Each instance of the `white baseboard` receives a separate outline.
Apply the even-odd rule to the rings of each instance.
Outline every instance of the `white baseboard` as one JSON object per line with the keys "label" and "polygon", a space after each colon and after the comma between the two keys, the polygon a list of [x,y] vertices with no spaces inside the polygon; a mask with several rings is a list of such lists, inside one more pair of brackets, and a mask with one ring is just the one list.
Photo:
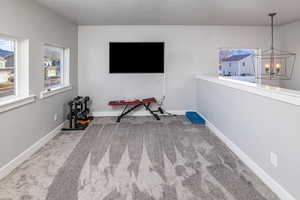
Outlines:
{"label": "white baseboard", "polygon": [[[93,116],[96,117],[113,116],[119,116],[122,111],[95,111],[94,113],[93,111]],[[151,116],[151,114],[149,112],[145,111],[137,111],[130,114],[132,116]],[[167,111],[170,113],[178,115],[185,115],[186,111],[180,110],[174,110],[172,111]]]}
{"label": "white baseboard", "polygon": [[20,166],[23,162],[27,160],[35,153],[60,132],[66,122],[63,122],[63,123],[49,133],[34,144],[11,161],[0,169],[0,180],[7,176],[8,175],[15,169]]}
{"label": "white baseboard", "polygon": [[202,115],[201,116],[206,120],[206,124],[209,129],[213,132],[231,149],[239,158],[244,163],[265,183],[279,198],[283,200],[297,200],[288,192],[276,181],[269,175],[256,163],[245,153],[234,143],[227,137],[223,134],[221,130],[220,130],[213,124]]}

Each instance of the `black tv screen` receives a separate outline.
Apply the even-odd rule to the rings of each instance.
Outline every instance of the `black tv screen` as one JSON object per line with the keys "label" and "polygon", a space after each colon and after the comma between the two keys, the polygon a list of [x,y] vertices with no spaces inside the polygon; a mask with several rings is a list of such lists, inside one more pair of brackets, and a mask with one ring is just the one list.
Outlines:
{"label": "black tv screen", "polygon": [[110,70],[109,68],[110,73],[164,73],[164,42],[110,42],[109,47],[109,62]]}

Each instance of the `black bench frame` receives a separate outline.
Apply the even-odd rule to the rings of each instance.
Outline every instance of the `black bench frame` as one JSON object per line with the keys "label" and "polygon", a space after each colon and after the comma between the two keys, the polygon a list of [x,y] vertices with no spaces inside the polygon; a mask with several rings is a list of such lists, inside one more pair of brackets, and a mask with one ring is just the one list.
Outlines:
{"label": "black bench frame", "polygon": [[162,109],[159,106],[158,110],[151,110],[150,108],[152,103],[145,103],[141,102],[138,104],[126,104],[126,105],[121,114],[117,117],[117,121],[115,122],[120,122],[122,118],[129,114],[131,112],[142,106],[144,106],[147,111],[157,120],[160,120],[160,118],[158,114],[156,114],[156,112],[160,112],[162,114],[164,113]]}

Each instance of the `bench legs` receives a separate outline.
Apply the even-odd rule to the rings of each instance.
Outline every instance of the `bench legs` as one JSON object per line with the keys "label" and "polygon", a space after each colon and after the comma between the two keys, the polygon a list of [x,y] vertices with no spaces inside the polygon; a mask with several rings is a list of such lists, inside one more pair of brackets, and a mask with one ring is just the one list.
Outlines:
{"label": "bench legs", "polygon": [[145,109],[151,113],[156,120],[160,120],[159,114],[158,116],[155,112],[157,112],[150,109],[151,103],[147,103],[149,104],[138,104],[130,108],[129,109],[129,105],[126,105],[121,114],[121,116],[120,114],[117,118],[117,121],[115,122],[119,123],[123,117],[124,117],[131,112],[141,106],[144,105]]}
{"label": "bench legs", "polygon": [[122,118],[132,111],[141,106],[143,104],[138,104],[134,106],[128,109],[126,109],[130,106],[128,105],[127,104],[120,116],[118,116],[117,121],[118,122],[120,122]]}
{"label": "bench legs", "polygon": [[154,117],[156,120],[160,120],[160,118],[155,112],[150,109],[150,107],[151,103],[147,104],[143,104],[146,110],[150,112]]}

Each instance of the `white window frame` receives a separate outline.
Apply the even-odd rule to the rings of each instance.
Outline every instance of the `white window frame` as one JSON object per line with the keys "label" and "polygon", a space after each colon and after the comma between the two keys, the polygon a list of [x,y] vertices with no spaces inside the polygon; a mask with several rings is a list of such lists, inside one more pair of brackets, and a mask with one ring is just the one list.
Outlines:
{"label": "white window frame", "polygon": [[29,40],[23,38],[11,36],[4,34],[0,34],[0,38],[4,40],[10,40],[15,41],[15,57],[14,80],[14,95],[3,97],[0,98],[0,113],[8,111],[27,104],[31,103],[35,101],[36,97],[35,95],[30,95],[29,92]]}
{"label": "white window frame", "polygon": [[[247,85],[250,84],[261,84],[262,81],[261,78],[257,78],[257,75],[260,71],[260,60],[258,59],[256,59],[255,68],[255,73],[256,83],[247,82],[247,81],[236,80],[228,78],[227,78],[223,76],[218,75],[219,79],[231,81],[237,83],[242,83],[242,84],[246,83]],[[256,51],[257,54],[260,54],[261,50],[260,48],[252,48],[246,47],[248,48],[244,48],[236,47],[238,48],[228,47],[220,47],[222,48],[218,48],[217,52],[218,60],[219,63],[219,55],[220,51],[225,50],[251,50]]]}
{"label": "white window frame", "polygon": [[[54,44],[48,43],[44,43],[42,47],[42,53],[43,57],[42,58],[42,63],[44,60],[44,49],[46,46],[50,47],[59,48],[63,49],[63,63],[61,69],[61,84],[57,86],[53,87],[45,88],[45,80],[43,77],[43,86],[44,90],[40,93],[40,99],[48,98],[48,97],[62,93],[68,91],[72,89],[72,86],[70,82],[70,48],[66,48],[61,45]],[[44,69],[43,72],[44,74]]]}

